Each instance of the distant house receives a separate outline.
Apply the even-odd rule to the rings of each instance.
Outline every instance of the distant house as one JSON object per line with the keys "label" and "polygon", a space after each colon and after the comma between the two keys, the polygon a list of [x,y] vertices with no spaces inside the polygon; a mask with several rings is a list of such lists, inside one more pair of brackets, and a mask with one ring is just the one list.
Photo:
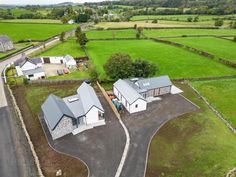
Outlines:
{"label": "distant house", "polygon": [[3,36],[0,36],[0,52],[6,52],[10,50],[14,49],[14,47],[13,43],[9,37],[5,35],[1,35]]}
{"label": "distant house", "polygon": [[68,55],[67,54],[64,58],[64,62],[67,68],[70,69],[76,69],[77,68],[77,64],[75,60],[72,56]]}
{"label": "distant house", "polygon": [[182,91],[173,85],[168,76],[160,76],[162,77],[145,78],[147,79],[143,78],[123,79],[125,80],[120,79],[116,82],[115,82],[113,87],[113,91],[116,97],[118,98],[129,113],[133,113],[143,111],[147,109],[147,103],[160,99],[157,97],[162,95],[169,94],[177,94],[182,92]]}
{"label": "distant house", "polygon": [[15,62],[17,74],[18,76],[22,76],[24,75],[27,79],[32,80],[40,79],[45,78],[45,73],[42,67],[42,62],[40,58],[31,59],[25,58],[23,56],[23,58],[16,62]]}
{"label": "distant house", "polygon": [[77,90],[77,94],[72,96],[66,97],[62,99],[54,95],[50,95],[46,100],[41,107],[43,112],[45,121],[51,134],[53,139],[56,139],[70,133],[76,134],[88,129],[98,126],[105,125],[104,110],[93,88],[88,84],[84,82]]}
{"label": "distant house", "polygon": [[76,22],[72,19],[71,19],[66,23],[70,24],[74,24]]}

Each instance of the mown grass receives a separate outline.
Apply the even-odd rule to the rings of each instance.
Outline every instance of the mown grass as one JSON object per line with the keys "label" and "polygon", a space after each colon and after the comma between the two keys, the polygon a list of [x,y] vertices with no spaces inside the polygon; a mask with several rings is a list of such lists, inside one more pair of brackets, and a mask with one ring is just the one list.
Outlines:
{"label": "mown grass", "polygon": [[151,29],[153,30],[144,30],[144,34],[149,37],[162,37],[177,36],[182,37],[180,36],[187,35],[222,35],[234,35],[236,34],[236,30],[234,29],[161,29],[155,30]]}
{"label": "mown grass", "polygon": [[204,37],[200,38],[194,37],[195,38],[187,37],[185,38],[176,38],[168,39],[168,40],[183,44],[189,46],[205,51],[216,56],[217,57],[226,59],[231,61],[236,62],[236,42],[230,41],[228,40],[211,37]]}
{"label": "mown grass", "polygon": [[64,56],[68,54],[74,57],[81,57],[86,55],[80,46],[75,40],[76,39],[68,39],[67,41],[60,43],[50,48],[49,49],[37,54],[37,56]]}
{"label": "mown grass", "polygon": [[235,157],[236,159],[236,137],[226,126],[190,88],[186,85],[182,85],[178,84],[179,87],[184,90],[184,95],[199,106],[200,106],[200,110],[180,117],[165,124],[158,132],[151,143],[149,154],[147,172],[146,177],[159,177],[163,176],[168,177],[178,177],[201,176],[207,177],[218,176],[224,176],[231,169],[236,166]]}
{"label": "mown grass", "polygon": [[151,61],[159,66],[159,71],[156,75],[161,75],[168,74],[171,78],[194,77],[202,77],[215,76],[232,75],[236,74],[236,69],[228,67],[215,61],[210,60],[206,58],[190,52],[186,50],[168,45],[147,40],[119,40],[117,41],[92,41],[87,44],[87,50],[90,56],[101,75],[101,77],[105,77],[103,66],[112,54],[120,52],[130,54],[133,59],[143,59]]}
{"label": "mown grass", "polygon": [[235,127],[236,129],[236,98],[236,79],[228,79],[226,80],[217,80],[209,81],[193,82],[191,83],[204,97],[208,99],[208,100],[215,108],[221,112],[228,121],[232,123],[233,127]]}
{"label": "mown grass", "polygon": [[59,24],[63,23],[59,20],[49,19],[9,19],[7,20],[3,19],[5,20],[0,20],[0,22],[15,23],[32,23],[30,24],[35,23],[54,23]]}
{"label": "mown grass", "polygon": [[14,42],[16,42],[20,40],[30,40],[28,39],[35,40],[44,40],[51,37],[59,34],[63,31],[67,31],[72,29],[76,27],[78,25],[73,25],[53,24],[30,24],[24,23],[26,24],[12,23],[0,23],[0,34],[8,35]]}
{"label": "mown grass", "polygon": [[135,30],[94,30],[86,32],[87,37],[90,39],[107,38],[135,38],[136,36],[137,31]]}

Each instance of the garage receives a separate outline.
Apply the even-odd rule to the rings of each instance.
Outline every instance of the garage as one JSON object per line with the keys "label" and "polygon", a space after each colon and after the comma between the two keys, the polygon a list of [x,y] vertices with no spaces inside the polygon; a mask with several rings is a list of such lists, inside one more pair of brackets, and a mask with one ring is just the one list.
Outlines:
{"label": "garage", "polygon": [[44,58],[43,59],[44,63],[50,63],[50,58],[48,57]]}

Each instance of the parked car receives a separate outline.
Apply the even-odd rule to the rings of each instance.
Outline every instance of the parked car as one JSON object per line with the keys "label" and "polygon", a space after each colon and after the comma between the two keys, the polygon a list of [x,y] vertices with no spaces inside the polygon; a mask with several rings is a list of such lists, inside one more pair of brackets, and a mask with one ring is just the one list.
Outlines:
{"label": "parked car", "polygon": [[67,68],[64,68],[63,71],[66,75],[67,74],[70,72]]}
{"label": "parked car", "polygon": [[63,75],[64,74],[63,70],[57,70],[57,74],[59,75]]}

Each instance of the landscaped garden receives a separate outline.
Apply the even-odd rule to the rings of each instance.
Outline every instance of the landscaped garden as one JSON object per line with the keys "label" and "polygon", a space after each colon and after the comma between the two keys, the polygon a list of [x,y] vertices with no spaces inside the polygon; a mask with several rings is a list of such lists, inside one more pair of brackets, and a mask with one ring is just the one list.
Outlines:
{"label": "landscaped garden", "polygon": [[[236,149],[236,136],[227,127],[208,107],[194,92],[191,88],[186,85],[178,84],[178,86],[185,92],[182,94],[188,98],[199,106],[200,106],[200,110],[180,117],[165,124],[156,134],[151,144],[149,154],[147,171],[146,176],[149,177],[154,177],[165,176],[167,177],[198,176],[210,177],[215,176],[225,176],[229,170],[235,167]],[[230,94],[225,94],[227,89],[222,92],[222,85],[227,85],[230,81],[221,85],[222,84],[213,84],[221,86],[216,90],[215,86],[211,87],[211,82],[209,87],[205,84],[205,88],[214,88],[212,89],[207,89],[207,94],[222,97],[223,101],[227,99],[226,105],[232,104],[228,110],[232,111],[234,109],[233,105],[235,105],[232,100],[235,95],[235,89],[231,89],[231,95],[232,99],[228,99]],[[216,104],[225,104],[216,101]],[[235,88],[235,84],[231,85],[231,86]],[[213,94],[210,94],[212,90]],[[216,97],[215,99],[210,101],[215,101]]]}
{"label": "landscaped garden", "polygon": [[217,62],[190,52],[180,48],[175,47],[165,44],[155,42],[148,40],[118,40],[116,41],[90,41],[86,47],[89,54],[98,71],[99,71],[102,77],[105,77],[103,66],[111,55],[114,53],[126,53],[130,55],[134,59],[143,59],[151,61],[159,66],[159,71],[156,75],[163,75],[167,74],[172,78],[179,78],[186,77],[184,78],[195,77],[223,76],[226,75],[236,75],[236,70],[233,68],[231,68]]}
{"label": "landscaped garden", "polygon": [[230,41],[228,40],[211,37],[204,37],[198,38],[200,37],[196,37],[190,38],[192,37],[188,37],[184,38],[174,38],[168,39],[168,40],[183,44],[189,46],[202,50],[214,55],[219,58],[223,58],[231,61],[236,62],[236,42]]}

